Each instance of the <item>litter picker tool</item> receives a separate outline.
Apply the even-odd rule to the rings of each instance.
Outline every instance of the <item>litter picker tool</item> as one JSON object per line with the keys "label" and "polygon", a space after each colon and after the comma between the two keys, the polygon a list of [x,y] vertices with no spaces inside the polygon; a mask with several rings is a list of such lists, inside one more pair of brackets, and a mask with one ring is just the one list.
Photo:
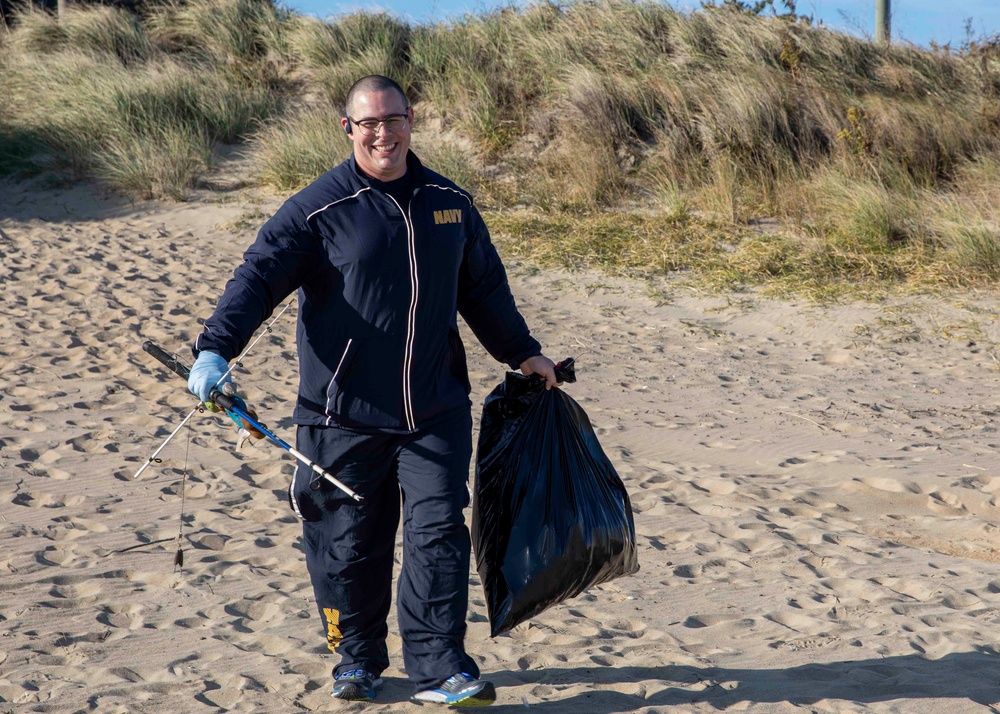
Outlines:
{"label": "litter picker tool", "polygon": [[[363,498],[328,472],[291,446],[266,427],[240,397],[213,388],[210,398],[212,403],[225,412],[241,429],[246,429],[253,437],[265,439],[286,451],[321,477],[340,489],[359,503]],[[175,374],[187,381],[189,376],[189,368],[174,356],[164,350],[151,341],[147,341],[142,345],[145,351]],[[158,455],[169,442],[197,412],[205,408],[200,404],[188,413],[180,424],[154,452],[132,477],[137,478],[152,462],[159,462]],[[234,367],[256,342],[255,340],[234,363]],[[228,375],[228,371],[220,381]]]}

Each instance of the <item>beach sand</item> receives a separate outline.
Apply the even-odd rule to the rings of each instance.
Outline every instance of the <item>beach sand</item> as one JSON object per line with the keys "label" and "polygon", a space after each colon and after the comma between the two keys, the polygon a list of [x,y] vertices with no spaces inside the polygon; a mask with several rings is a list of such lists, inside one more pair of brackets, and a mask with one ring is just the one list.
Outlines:
{"label": "beach sand", "polygon": [[[491,641],[479,576],[471,572],[468,649],[500,692],[496,711],[601,714],[624,712],[1000,712],[1000,494],[997,295],[970,293],[819,305],[741,294],[709,294],[666,280],[654,294],[645,283],[507,264],[515,297],[549,357],[576,357],[579,382],[565,388],[588,412],[633,501],[641,571],[588,591]],[[147,338],[189,359],[189,346],[254,232],[281,200],[240,189],[203,190],[186,203],[128,202],[87,184],[60,188],[41,178],[0,189],[0,712],[414,712],[392,614],[386,684],[373,705],[342,703],[330,699],[332,656],[325,647],[286,490],[295,461],[266,443],[238,449],[229,420],[199,413],[139,479],[131,476],[195,404],[184,385],[140,349]],[[291,408],[296,388],[294,305],[250,354],[236,378],[267,424],[292,442]],[[504,372],[467,333],[475,415]],[[185,564],[175,569],[174,556],[181,529]]]}

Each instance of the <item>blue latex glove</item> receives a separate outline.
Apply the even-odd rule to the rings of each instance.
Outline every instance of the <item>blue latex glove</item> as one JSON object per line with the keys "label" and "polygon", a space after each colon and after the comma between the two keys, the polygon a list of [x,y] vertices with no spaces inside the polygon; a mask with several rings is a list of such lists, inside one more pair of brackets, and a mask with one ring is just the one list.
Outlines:
{"label": "blue latex glove", "polygon": [[[228,362],[216,353],[209,351],[201,351],[190,371],[188,383],[189,390],[205,403],[210,405],[210,397],[212,389],[217,386],[221,390],[223,385],[218,382],[228,370]],[[227,375],[222,384],[232,382],[231,378]]]}

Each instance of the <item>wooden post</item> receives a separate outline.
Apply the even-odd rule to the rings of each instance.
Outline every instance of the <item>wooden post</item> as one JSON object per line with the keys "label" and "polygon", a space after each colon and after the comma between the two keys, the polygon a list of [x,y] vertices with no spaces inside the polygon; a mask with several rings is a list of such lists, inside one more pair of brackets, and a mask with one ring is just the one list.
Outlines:
{"label": "wooden post", "polygon": [[891,0],[876,0],[876,43],[885,45],[890,43],[891,15]]}

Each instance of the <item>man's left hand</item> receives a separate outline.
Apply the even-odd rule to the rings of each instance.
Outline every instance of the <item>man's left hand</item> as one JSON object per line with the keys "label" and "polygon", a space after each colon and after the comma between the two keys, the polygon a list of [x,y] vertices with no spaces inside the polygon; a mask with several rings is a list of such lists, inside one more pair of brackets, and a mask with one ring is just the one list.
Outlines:
{"label": "man's left hand", "polygon": [[537,355],[527,359],[521,363],[520,368],[521,372],[526,376],[530,376],[536,374],[545,378],[547,390],[563,384],[557,380],[555,372],[555,364],[549,359],[543,355]]}

